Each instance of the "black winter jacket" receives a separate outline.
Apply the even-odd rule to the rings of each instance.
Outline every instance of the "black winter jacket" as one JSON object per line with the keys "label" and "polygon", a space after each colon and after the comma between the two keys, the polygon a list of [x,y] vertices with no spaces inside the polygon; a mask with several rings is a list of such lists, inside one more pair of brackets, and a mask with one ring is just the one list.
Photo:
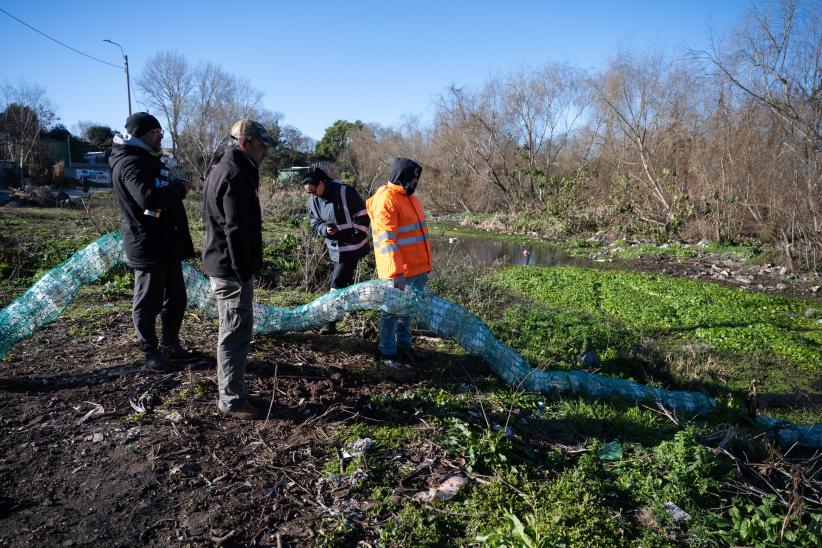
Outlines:
{"label": "black winter jacket", "polygon": [[[347,262],[359,260],[370,252],[370,239],[368,233],[370,222],[363,199],[354,188],[334,180],[327,180],[322,196],[310,196],[307,203],[308,215],[312,230],[316,234],[324,238],[331,260],[335,262]],[[328,235],[326,228],[333,223],[339,230],[333,235]]]}
{"label": "black winter jacket", "polygon": [[205,183],[203,201],[203,220],[205,228],[205,238],[202,258],[205,274],[220,278],[238,277],[243,283],[258,274],[262,267],[262,233],[261,212],[258,194],[259,180],[259,170],[244,153],[236,149],[227,149],[220,162],[211,169]]}
{"label": "black winter jacket", "polygon": [[[122,232],[125,252],[129,265],[133,268],[143,270],[194,256],[194,249],[189,230],[187,217],[183,202],[186,192],[183,184],[169,180],[168,171],[160,159],[160,155],[152,151],[143,141],[126,134],[115,136],[109,163],[111,167],[114,192],[122,214]],[[154,212],[150,216],[146,211]]]}

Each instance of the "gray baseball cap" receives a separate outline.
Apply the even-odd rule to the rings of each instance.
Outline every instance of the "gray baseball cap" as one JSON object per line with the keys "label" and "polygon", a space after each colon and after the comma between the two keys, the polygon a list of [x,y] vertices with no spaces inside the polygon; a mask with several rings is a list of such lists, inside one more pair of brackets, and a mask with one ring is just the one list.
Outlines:
{"label": "gray baseball cap", "polygon": [[230,136],[239,140],[251,138],[255,138],[269,146],[276,146],[276,141],[262,124],[251,120],[246,117],[233,125],[230,132]]}

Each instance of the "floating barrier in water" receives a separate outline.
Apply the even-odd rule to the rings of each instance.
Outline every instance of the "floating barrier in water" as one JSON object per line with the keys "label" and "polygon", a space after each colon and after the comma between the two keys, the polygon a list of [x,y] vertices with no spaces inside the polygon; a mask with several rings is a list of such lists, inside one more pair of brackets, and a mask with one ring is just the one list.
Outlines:
{"label": "floating barrier in water", "polygon": [[[580,395],[602,398],[620,398],[635,402],[658,403],[678,412],[706,413],[716,406],[715,400],[700,392],[670,391],[625,380],[582,371],[545,371],[532,368],[518,353],[498,340],[483,322],[463,307],[425,291],[396,291],[390,282],[373,280],[330,292],[304,305],[292,308],[279,308],[254,303],[254,328],[260,335],[314,329],[353,313],[367,310],[380,311],[409,316],[430,331],[458,343],[470,354],[485,360],[496,375],[510,385],[529,391],[547,394]],[[109,232],[46,274],[28,290],[0,312],[0,357],[15,344],[28,337],[39,327],[56,319],[73,300],[82,285],[95,282],[109,270],[125,262],[121,234]],[[761,416],[758,422],[782,442],[788,444],[797,443],[822,448],[822,424],[794,425]],[[183,272],[188,294],[188,305],[216,318],[217,306],[207,278],[184,262]]]}

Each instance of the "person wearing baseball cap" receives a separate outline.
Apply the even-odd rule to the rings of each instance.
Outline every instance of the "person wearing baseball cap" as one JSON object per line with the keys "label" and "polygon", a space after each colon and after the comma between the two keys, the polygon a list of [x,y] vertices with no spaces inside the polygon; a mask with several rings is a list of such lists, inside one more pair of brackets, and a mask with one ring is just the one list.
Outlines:
{"label": "person wearing baseball cap", "polygon": [[230,133],[231,138],[241,141],[244,139],[255,139],[264,144],[270,147],[276,146],[277,142],[262,124],[246,118],[235,123],[232,127]]}
{"label": "person wearing baseball cap", "polygon": [[249,395],[244,378],[246,356],[250,348],[253,324],[253,280],[262,268],[262,232],[261,211],[258,195],[260,166],[270,147],[277,143],[262,124],[246,118],[235,123],[230,130],[229,146],[222,158],[210,171],[204,184],[203,207],[202,214],[205,231],[202,259],[204,272],[209,276],[211,288],[217,299],[219,318],[219,331],[217,348],[218,408],[225,415],[236,419],[249,420],[264,418],[263,410],[255,404],[261,401]]}
{"label": "person wearing baseball cap", "polygon": [[[187,300],[181,261],[194,256],[194,250],[183,200],[193,184],[189,181],[179,181],[170,176],[161,156],[162,128],[157,118],[145,112],[137,112],[127,118],[125,125],[127,133],[115,135],[109,161],[112,172],[113,189],[122,215],[122,233],[125,253],[129,264],[134,270],[134,287],[132,317],[139,345],[145,356],[145,371],[166,372],[170,362],[191,359],[193,354],[181,346],[179,336]],[[155,323],[158,315],[162,320],[161,340],[157,337]]]}

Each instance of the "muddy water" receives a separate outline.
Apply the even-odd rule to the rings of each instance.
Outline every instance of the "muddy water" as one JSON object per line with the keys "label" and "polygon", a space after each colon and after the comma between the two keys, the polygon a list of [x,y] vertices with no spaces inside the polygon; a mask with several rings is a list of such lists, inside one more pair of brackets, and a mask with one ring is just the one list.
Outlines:
{"label": "muddy water", "polygon": [[431,238],[432,252],[435,264],[448,266],[461,265],[468,267],[484,267],[500,265],[574,266],[591,266],[590,260],[570,256],[558,248],[537,242],[518,242],[490,237],[474,236],[462,236],[456,237],[436,236]]}

